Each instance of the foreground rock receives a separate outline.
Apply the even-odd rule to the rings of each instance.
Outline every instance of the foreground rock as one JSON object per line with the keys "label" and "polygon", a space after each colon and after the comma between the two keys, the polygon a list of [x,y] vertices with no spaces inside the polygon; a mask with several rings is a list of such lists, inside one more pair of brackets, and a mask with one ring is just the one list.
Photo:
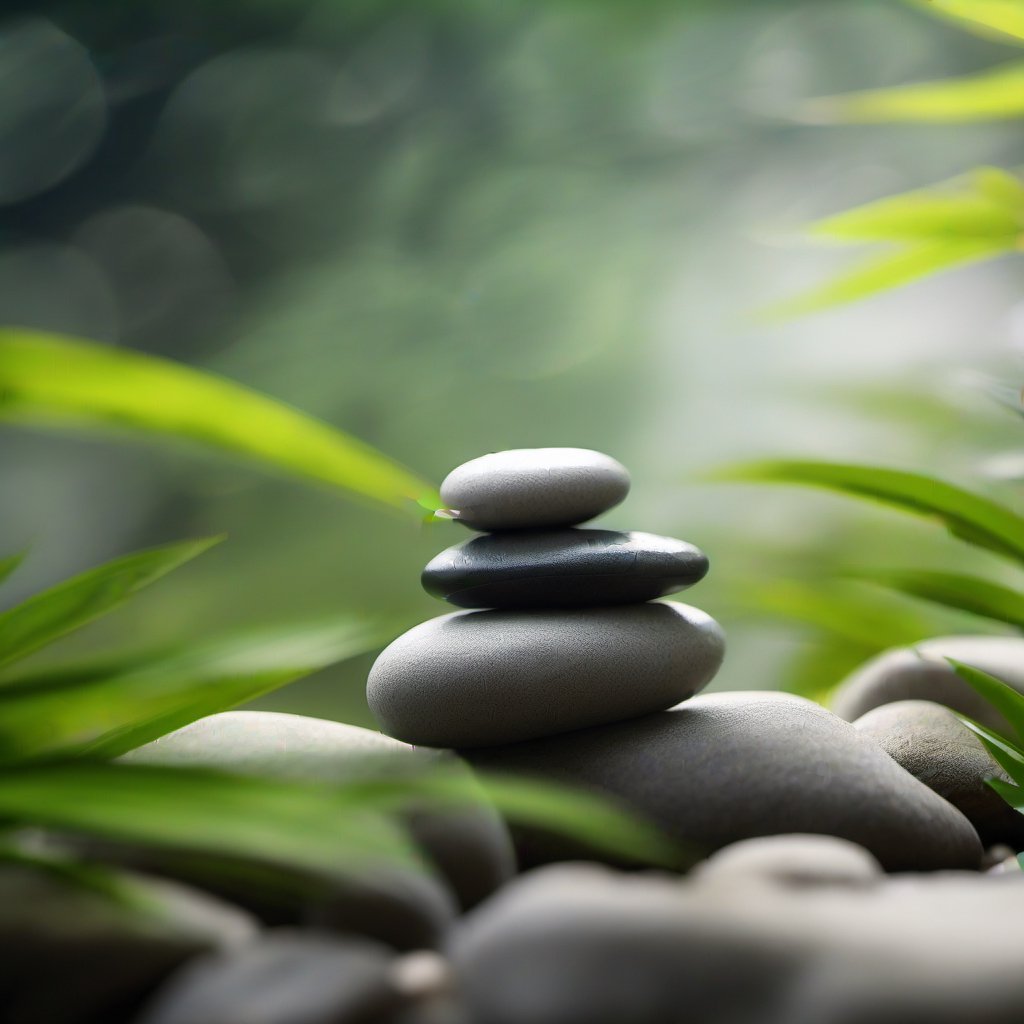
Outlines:
{"label": "foreground rock", "polygon": [[715,674],[724,656],[724,637],[718,624],[707,614],[683,604],[670,602],[562,611],[490,611],[458,612],[427,621],[400,636],[378,658],[369,675],[366,698],[385,732],[411,743],[441,747],[473,747],[515,742],[641,715],[670,706],[700,690]]}
{"label": "foreground rock", "polygon": [[875,708],[854,722],[856,730],[872,739],[902,767],[958,808],[972,822],[985,844],[1005,843],[1017,848],[1024,846],[1024,817],[1005,802],[984,780],[991,778],[1012,781],[971,731],[946,707],[929,701],[898,701]]}
{"label": "foreground rock", "polygon": [[1006,731],[1008,725],[1002,715],[960,678],[944,659],[949,657],[982,670],[1024,693],[1024,637],[953,636],[927,640],[913,647],[889,650],[868,661],[843,681],[832,696],[831,705],[836,714],[851,722],[877,706],[901,700],[926,700],[942,704],[998,731]]}
{"label": "foreground rock", "polygon": [[480,1024],[658,1024],[683,1020],[692,1024],[1017,1024],[1024,1018],[1024,979],[1019,966],[1024,937],[1024,876],[985,876],[971,873],[883,879],[868,889],[763,887],[753,900],[748,889],[696,885],[652,876],[620,875],[589,865],[562,865],[525,875],[465,919],[453,936],[449,949],[473,1022]]}
{"label": "foreground rock", "polygon": [[882,877],[883,871],[877,860],[863,848],[846,840],[831,836],[808,834],[781,834],[744,840],[725,847],[701,863],[693,873],[693,880],[703,884],[730,884],[765,883],[798,887],[835,886],[857,887],[874,884]]}
{"label": "foreground rock", "polygon": [[[976,869],[983,853],[976,831],[959,811],[912,776],[847,723],[808,700],[781,693],[753,692],[700,695],[671,710],[616,724],[501,748],[468,751],[466,757],[479,768],[517,773],[584,787],[609,795],[646,816],[676,840],[713,850],[742,839],[788,832],[818,833],[846,838],[870,851],[887,870]],[[523,852],[531,861],[556,856],[556,850],[524,844]]]}
{"label": "foreground rock", "polygon": [[343,940],[309,933],[269,933],[259,940],[238,949],[197,959],[180,970],[162,987],[135,1024],[363,1024],[376,1024],[385,1020],[404,1002],[390,975],[395,957],[383,947],[353,939]]}
{"label": "foreground rock", "polygon": [[123,873],[112,874],[114,894],[44,871],[23,867],[0,867],[0,1018],[7,1024],[114,1024],[125,1019],[151,991],[182,963],[205,952],[242,943],[255,935],[255,922],[241,911],[185,887]]}
{"label": "foreground rock", "polygon": [[465,608],[523,608],[582,607],[646,602],[689,587],[700,581],[708,571],[708,559],[697,547],[684,541],[644,533],[578,529],[565,529],[507,533],[478,537],[440,552],[424,569],[421,580],[426,592]]}
{"label": "foreground rock", "polygon": [[[442,764],[450,771],[460,766],[452,755],[415,749],[387,736],[347,724],[282,713],[241,711],[221,713],[199,720],[125,756],[126,761],[143,764],[197,766],[304,781],[342,782],[360,777],[416,774]],[[402,816],[413,837],[449,883],[464,909],[474,905],[509,879],[515,872],[514,852],[504,821],[481,801],[480,806],[466,809],[410,808]]]}
{"label": "foreground rock", "polygon": [[475,530],[503,530],[575,525],[593,518],[622,501],[629,492],[630,478],[624,467],[611,457],[592,450],[573,448],[541,448],[511,450],[488,454],[464,463],[451,472],[441,484],[440,495],[447,508],[454,511],[459,522]]}

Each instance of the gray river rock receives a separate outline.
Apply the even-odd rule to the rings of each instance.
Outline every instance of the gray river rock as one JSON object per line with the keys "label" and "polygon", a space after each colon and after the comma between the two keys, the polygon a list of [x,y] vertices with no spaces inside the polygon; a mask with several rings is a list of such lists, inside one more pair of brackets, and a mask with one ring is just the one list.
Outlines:
{"label": "gray river rock", "polygon": [[[197,721],[125,756],[124,760],[133,763],[198,766],[305,781],[344,781],[355,777],[412,774],[442,766],[451,771],[464,767],[452,754],[418,749],[379,733],[348,724],[290,714],[250,711],[220,713]],[[509,879],[515,873],[515,858],[508,830],[500,816],[482,802],[478,808],[410,808],[400,815],[412,836],[448,882],[463,908],[473,906]]]}
{"label": "gray river rock", "polygon": [[457,512],[457,521],[473,529],[489,531],[575,525],[593,518],[622,501],[629,491],[630,479],[627,470],[611,457],[589,449],[567,448],[539,448],[501,451],[476,458],[454,469],[441,484],[440,495],[446,507]]}
{"label": "gray river rock", "polygon": [[[954,807],[900,767],[872,741],[819,705],[792,695],[772,692],[731,692],[700,695],[671,710],[556,737],[465,753],[474,766],[582,786],[616,799],[644,815],[674,839],[711,851],[742,839],[781,833],[816,833],[842,837],[869,850],[887,870],[925,870],[978,867],[983,850],[972,824]],[[522,841],[522,851],[527,862],[564,855],[558,847]]]}
{"label": "gray river rock", "polygon": [[837,687],[830,703],[836,714],[851,722],[877,706],[899,700],[926,700],[940,703],[998,731],[1009,728],[1002,715],[960,678],[944,659],[950,657],[995,676],[1024,694],[1024,637],[980,636],[952,636],[926,640],[912,648],[896,648],[882,653],[858,668]]}
{"label": "gray river rock", "polygon": [[456,612],[421,623],[398,638],[377,658],[366,685],[369,704],[384,732],[410,743],[436,747],[474,747],[510,743],[634,717],[671,706],[703,688],[715,674],[724,656],[724,636],[718,624],[706,613],[686,605],[668,602],[580,610]]}

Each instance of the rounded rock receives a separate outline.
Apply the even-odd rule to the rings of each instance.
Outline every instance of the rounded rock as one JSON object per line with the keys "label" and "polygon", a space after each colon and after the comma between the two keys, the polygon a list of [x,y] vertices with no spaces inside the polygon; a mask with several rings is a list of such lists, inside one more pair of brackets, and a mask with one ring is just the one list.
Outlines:
{"label": "rounded rock", "polygon": [[110,892],[49,870],[9,866],[0,868],[0,1016],[6,1022],[38,1022],[48,1024],[78,1024],[122,1020],[183,963],[209,951],[246,943],[256,934],[256,923],[249,915],[206,894],[173,883],[118,871],[107,874]]}
{"label": "rounded rock", "polygon": [[[588,788],[633,808],[678,842],[711,851],[746,838],[793,832],[834,835],[865,847],[888,870],[976,869],[983,851],[973,826],[957,809],[897,765],[878,746],[824,708],[794,695],[772,692],[731,692],[700,695],[672,710],[562,736],[465,753],[476,767]],[[562,847],[534,842],[522,844],[521,852],[527,862],[565,856]]]}
{"label": "rounded rock", "polygon": [[725,847],[697,866],[693,878],[700,883],[743,883],[747,881],[762,882],[798,887],[831,886],[864,886],[875,882],[884,874],[878,862],[865,848],[841,838],[817,834],[780,834],[744,840]]}
{"label": "rounded rock", "polygon": [[1001,714],[956,674],[945,658],[950,657],[999,678],[1018,691],[1024,694],[1024,637],[994,636],[951,636],[927,640],[911,648],[897,648],[886,651],[865,663],[839,684],[830,701],[832,709],[842,718],[851,722],[877,706],[900,700],[926,700],[945,705],[997,731],[1005,731],[1010,727]]}
{"label": "rounded rock", "polygon": [[235,950],[199,958],[182,968],[164,984],[135,1024],[358,1024],[388,1020],[404,1001],[391,980],[393,953],[370,942],[281,930]]}
{"label": "rounded rock", "polygon": [[474,459],[454,469],[441,484],[441,499],[459,522],[473,529],[487,531],[575,525],[594,518],[622,501],[628,493],[631,478],[625,468],[611,457],[592,450],[575,448],[510,449]]}
{"label": "rounded rock", "polygon": [[[291,714],[255,711],[235,711],[213,715],[192,723],[126,755],[124,761],[142,764],[196,766],[303,781],[339,782],[358,777],[417,773],[442,764],[447,770],[466,768],[453,754],[415,749],[385,735],[352,725]],[[507,881],[515,872],[515,858],[507,828],[501,817],[480,798],[480,806],[460,808],[410,807],[400,815],[410,834],[453,889],[463,909],[473,906]]]}
{"label": "rounded rock", "polygon": [[908,700],[881,705],[856,720],[853,725],[862,734],[871,738],[903,768],[956,807],[970,820],[984,843],[1008,843],[1018,848],[1024,846],[1024,818],[985,782],[990,777],[1013,782],[978,739],[948,707],[928,701]]}
{"label": "rounded rock", "polygon": [[366,684],[369,704],[385,732],[412,744],[440,747],[476,747],[516,742],[639,716],[671,706],[703,688],[715,674],[724,656],[724,636],[718,624],[706,613],[686,605],[668,602],[568,611],[466,611],[431,619],[402,635],[379,655]]}
{"label": "rounded rock", "polygon": [[475,538],[440,552],[425,568],[421,578],[424,588],[432,595],[465,608],[514,608],[583,607],[646,602],[686,588],[700,581],[708,572],[708,559],[697,547],[684,541],[638,532],[617,532],[586,528],[503,533]]}

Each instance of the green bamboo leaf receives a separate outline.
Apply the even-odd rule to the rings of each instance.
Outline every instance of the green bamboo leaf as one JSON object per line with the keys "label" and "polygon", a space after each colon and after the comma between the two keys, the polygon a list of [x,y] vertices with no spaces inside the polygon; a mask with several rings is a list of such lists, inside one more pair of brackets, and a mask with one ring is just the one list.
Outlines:
{"label": "green bamboo leaf", "polygon": [[995,760],[1011,778],[1018,784],[1024,784],[1024,751],[1000,735],[972,720],[964,716],[958,716],[963,724],[977,735],[979,739]]}
{"label": "green bamboo leaf", "polygon": [[393,631],[375,623],[349,618],[327,624],[311,624],[245,633],[105,674],[101,670],[67,675],[59,672],[51,679],[44,671],[0,687],[0,764],[18,764],[65,757],[112,758],[207,715],[231,708],[339,661],[382,646]]}
{"label": "green bamboo leaf", "polygon": [[438,803],[471,804],[486,801],[513,823],[539,828],[565,836],[620,858],[676,869],[687,866],[707,855],[707,850],[685,849],[670,840],[654,826],[611,801],[581,789],[494,773],[440,770],[424,776],[357,780],[347,787],[349,792],[370,805],[382,809],[426,801]]}
{"label": "green bamboo leaf", "polygon": [[801,119],[814,123],[963,122],[1024,117],[1024,64],[1015,61],[971,76],[908,84],[892,88],[868,90],[811,100],[801,108]]}
{"label": "green bamboo leaf", "polygon": [[858,578],[872,582],[907,595],[1024,629],[1024,594],[1017,590],[976,577],[956,573],[924,570],[867,570],[853,574]]}
{"label": "green bamboo leaf", "polygon": [[125,556],[83,573],[31,598],[0,615],[0,666],[8,665],[56,639],[81,627],[116,608],[134,593],[207,550],[223,538],[209,538],[163,546]]}
{"label": "green bamboo leaf", "polygon": [[218,376],[146,354],[28,330],[0,328],[0,418],[30,424],[126,428],[196,441],[261,461],[286,472],[325,483],[418,515],[417,500],[440,508],[440,500],[432,486],[392,460],[351,436],[269,397]]}
{"label": "green bamboo leaf", "polygon": [[879,467],[803,460],[770,460],[728,467],[711,474],[710,479],[737,482],[761,482],[806,485],[868,499],[941,522],[957,538],[1019,561],[1024,561],[1024,519],[1002,504],[940,480],[920,474]]}
{"label": "green bamboo leaf", "polygon": [[986,780],[987,784],[993,789],[1012,807],[1019,812],[1024,813],[1024,789],[1017,785],[1010,784],[1002,780],[993,778]]}
{"label": "green bamboo leaf", "polygon": [[24,559],[27,553],[23,551],[7,557],[0,560],[0,583],[7,579],[20,565]]}
{"label": "green bamboo leaf", "polygon": [[1004,717],[1016,734],[1017,741],[1024,741],[1024,694],[1020,693],[1001,680],[990,674],[951,658],[946,659],[960,677]]}
{"label": "green bamboo leaf", "polygon": [[861,300],[915,281],[942,270],[994,257],[1012,251],[1017,241],[1005,235],[991,238],[943,238],[907,245],[879,256],[873,256],[850,271],[814,289],[769,307],[760,314],[761,319],[772,322],[810,314]]}
{"label": "green bamboo leaf", "polygon": [[915,5],[936,15],[958,22],[961,26],[986,35],[1008,36],[1018,40],[1024,39],[1024,0],[911,0]]}
{"label": "green bamboo leaf", "polygon": [[[882,241],[905,242],[1003,239],[1008,247],[1013,247],[1022,229],[1019,210],[992,196],[974,191],[948,192],[937,187],[884,198],[815,222],[809,227],[810,235],[842,241]],[[980,180],[977,174],[971,182]]]}
{"label": "green bamboo leaf", "polygon": [[420,863],[402,831],[346,793],[344,787],[245,777],[192,769],[78,762],[5,772],[0,792],[0,818],[19,825],[39,826],[161,849],[243,857],[297,869],[337,874],[339,870],[367,868],[384,862],[414,866]]}

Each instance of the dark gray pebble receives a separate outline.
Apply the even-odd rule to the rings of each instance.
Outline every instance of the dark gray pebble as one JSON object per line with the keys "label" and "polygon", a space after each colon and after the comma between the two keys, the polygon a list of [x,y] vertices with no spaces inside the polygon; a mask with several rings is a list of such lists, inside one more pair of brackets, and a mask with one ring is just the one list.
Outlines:
{"label": "dark gray pebble", "polygon": [[1024,848],[1024,816],[1012,808],[985,781],[990,778],[1012,781],[971,731],[946,707],[929,701],[907,700],[881,705],[855,721],[855,729],[872,739],[902,767],[958,808],[972,822],[985,844],[1006,843],[1016,848]]}
{"label": "dark gray pebble", "polygon": [[285,931],[269,934],[241,948],[195,960],[174,975],[159,991],[135,1024],[383,1024],[404,1001],[392,981],[393,954],[383,947],[361,940]]}
{"label": "dark gray pebble", "polygon": [[[453,754],[414,748],[382,734],[348,724],[290,714],[250,711],[215,714],[193,723],[135,751],[124,759],[136,763],[201,766],[306,781],[343,781],[354,777],[406,775],[441,766],[450,771],[465,767]],[[515,858],[508,830],[500,816],[482,801],[479,807],[464,808],[410,807],[400,815],[414,839],[444,876],[464,909],[474,905],[508,880],[515,873]]]}
{"label": "dark gray pebble", "polygon": [[427,621],[398,637],[378,658],[369,675],[366,697],[383,730],[409,743],[438,747],[473,747],[508,743],[628,718],[671,706],[703,688],[716,673],[724,654],[724,637],[718,624],[703,611],[681,604],[666,602],[581,610],[471,611],[454,613]]}
{"label": "dark gray pebble", "polygon": [[475,530],[503,530],[575,525],[593,518],[622,501],[628,493],[630,482],[628,473],[622,465],[607,455],[587,449],[569,448],[510,449],[474,459],[454,469],[441,484],[440,493],[445,506],[456,513],[457,521]]}
{"label": "dark gray pebble", "polygon": [[[869,850],[887,870],[923,870],[978,867],[983,850],[972,824],[954,807],[900,767],[874,743],[819,705],[792,695],[774,692],[730,692],[700,695],[671,710],[632,720],[501,748],[466,751],[467,758],[480,769],[510,772],[584,787],[611,796],[650,819],[675,840],[713,850],[743,839],[780,833],[816,833],[842,837]],[[529,861],[563,854],[526,844],[521,851]]]}
{"label": "dark gray pebble", "polygon": [[212,950],[249,941],[257,930],[252,917],[207,895],[179,885],[121,872],[112,873],[118,896],[45,871],[26,867],[0,867],[0,1019],[6,1024],[116,1024],[127,1017],[169,975],[188,959]]}
{"label": "dark gray pebble", "polygon": [[581,607],[646,602],[696,584],[708,572],[708,559],[696,546],[680,540],[637,532],[619,532],[589,529],[554,530],[504,533],[475,538],[441,552],[423,569],[422,584],[432,595],[466,608],[518,608]]}

